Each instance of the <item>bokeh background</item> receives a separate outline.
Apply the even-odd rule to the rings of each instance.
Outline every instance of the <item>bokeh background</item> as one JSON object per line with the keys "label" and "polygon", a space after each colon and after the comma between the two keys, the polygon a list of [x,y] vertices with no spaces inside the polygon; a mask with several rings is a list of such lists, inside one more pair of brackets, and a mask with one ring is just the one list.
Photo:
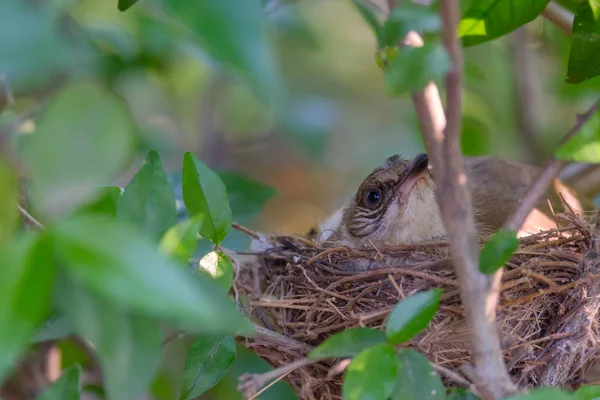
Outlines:
{"label": "bokeh background", "polygon": [[[153,148],[161,154],[166,170],[176,176],[185,151],[191,151],[215,170],[240,172],[256,181],[275,188],[276,192],[256,218],[240,221],[258,231],[289,233],[304,233],[351,196],[363,177],[390,155],[397,153],[409,158],[425,150],[410,97],[393,98],[387,93],[382,72],[375,61],[376,44],[374,35],[348,0],[264,0],[266,28],[281,74],[287,101],[285,110],[266,105],[248,85],[215,62],[177,26],[164,15],[159,0],[143,0],[126,12],[117,11],[116,0],[31,0],[32,4],[44,5],[44,14],[35,20],[11,11],[10,0],[0,0],[0,50],[30,58],[35,72],[23,80],[2,77],[0,129],[9,127],[23,137],[35,130],[35,120],[46,103],[63,83],[74,77],[99,81],[120,95],[132,110],[139,128],[136,152],[131,160],[131,165],[115,183],[123,186],[130,180],[145,152]],[[493,155],[540,165],[574,121],[575,114],[587,107],[600,91],[600,80],[593,79],[574,86],[564,83],[571,38],[550,23],[541,18],[502,39],[465,49],[465,70],[463,150],[466,155]],[[46,29],[51,36],[56,28],[71,38],[70,44],[27,40]],[[233,372],[211,392],[214,398],[233,398]],[[240,353],[233,370],[243,370],[244,353]],[[385,10],[385,1],[372,1]],[[574,9],[577,1],[564,3]]]}

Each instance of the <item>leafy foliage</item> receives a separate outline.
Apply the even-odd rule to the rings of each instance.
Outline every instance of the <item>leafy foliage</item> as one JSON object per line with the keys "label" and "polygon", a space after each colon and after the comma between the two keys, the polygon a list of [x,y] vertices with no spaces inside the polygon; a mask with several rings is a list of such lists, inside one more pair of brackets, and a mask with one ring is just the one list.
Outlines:
{"label": "leafy foliage", "polygon": [[0,161],[0,193],[4,194],[0,198],[0,244],[5,240],[9,238],[16,229],[18,222],[18,213],[15,201],[17,194],[17,178],[14,172],[1,158]]}
{"label": "leafy foliage", "polygon": [[411,400],[442,400],[446,399],[446,390],[440,378],[424,356],[414,350],[406,349],[398,352],[398,375],[397,386],[393,393],[392,400],[398,400],[402,399]]}
{"label": "leafy foliage", "polygon": [[483,0],[474,2],[471,6],[464,14],[459,25],[459,35],[462,39],[463,45],[468,46],[479,44],[499,37],[507,34],[522,26],[536,18],[548,4],[549,0]]}
{"label": "leafy foliage", "polygon": [[390,344],[379,344],[368,348],[359,353],[352,361],[346,372],[342,388],[342,393],[344,400],[355,400],[384,399],[389,397],[394,390],[397,371],[397,366],[395,350]]}
{"label": "leafy foliage", "polygon": [[432,80],[438,80],[446,75],[450,67],[449,57],[445,49],[440,45],[434,45],[426,44],[425,46],[414,48],[409,47],[401,50],[394,57],[386,71],[385,79],[388,90],[392,95],[399,95],[422,89]]}
{"label": "leafy foliage", "polygon": [[396,344],[406,342],[426,328],[438,309],[443,292],[441,288],[432,290],[419,292],[399,302],[394,308],[389,315],[386,324],[386,333],[389,343]]}
{"label": "leafy foliage", "polygon": [[213,278],[218,285],[226,291],[229,291],[232,285],[234,274],[233,266],[229,258],[224,253],[214,251],[205,255],[199,262],[199,270]]}
{"label": "leafy foliage", "polygon": [[131,7],[140,0],[119,0],[118,3],[118,9],[121,11],[125,11]]}
{"label": "leafy foliage", "polygon": [[78,365],[74,365],[63,372],[60,378],[38,397],[38,400],[80,400],[80,383],[81,367]]}
{"label": "leafy foliage", "polygon": [[89,199],[99,185],[108,183],[124,166],[130,155],[134,134],[133,122],[125,105],[104,89],[95,84],[77,82],[69,85],[56,96],[46,110],[36,132],[28,144],[25,154],[27,164],[31,172],[31,195],[33,203],[37,209],[45,214],[54,215],[65,211]]}
{"label": "leafy foliage", "polygon": [[220,381],[227,371],[234,359],[236,354],[236,346],[235,339],[231,336],[219,336],[215,337],[205,336],[199,336],[192,344],[189,350],[183,376],[183,384],[181,396],[181,400],[186,400],[196,398],[214,386]]}
{"label": "leafy foliage", "polygon": [[386,338],[384,333],[378,330],[369,328],[352,328],[334,335],[330,337],[324,342],[308,354],[308,358],[314,359],[325,358],[348,357],[356,355],[367,348],[374,345],[386,342]]}
{"label": "leafy foliage", "polygon": [[120,219],[130,222],[152,238],[158,241],[169,228],[177,222],[175,197],[161,163],[160,158],[155,151],[151,151],[146,156],[137,173],[126,187],[125,191],[119,200],[117,214]]}
{"label": "leafy foliage", "polygon": [[597,12],[599,4],[585,1],[580,4],[573,23],[573,39],[570,52],[566,80],[567,83],[579,83],[596,76],[600,75],[600,17]]}
{"label": "leafy foliage", "polygon": [[183,190],[183,197],[189,214],[194,217],[199,215],[204,218],[199,232],[204,237],[212,241],[213,243],[218,244],[225,238],[231,226],[232,220],[232,213],[229,204],[225,186],[217,174],[211,170],[191,153],[186,153],[184,159],[184,164],[182,176]]}
{"label": "leafy foliage", "polygon": [[487,274],[491,274],[495,272],[507,262],[518,247],[519,243],[516,232],[503,229],[495,233],[487,242],[481,252],[479,264],[480,271]]}
{"label": "leafy foliage", "polygon": [[381,47],[392,46],[397,45],[398,41],[404,37],[409,31],[414,30],[418,32],[429,33],[434,33],[439,31],[441,27],[441,23],[439,15],[430,8],[415,4],[407,4],[392,9],[388,18],[383,25],[381,29]]}

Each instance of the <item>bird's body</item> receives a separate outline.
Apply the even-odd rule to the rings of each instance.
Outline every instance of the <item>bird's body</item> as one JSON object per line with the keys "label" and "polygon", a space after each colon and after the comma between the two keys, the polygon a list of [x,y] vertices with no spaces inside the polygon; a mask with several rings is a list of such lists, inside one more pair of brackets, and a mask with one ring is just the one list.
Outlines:
{"label": "bird's body", "polygon": [[[331,242],[357,248],[367,246],[386,247],[416,243],[444,238],[445,234],[441,216],[435,196],[435,186],[426,155],[422,154],[409,161],[393,155],[364,179],[353,199],[321,224],[319,238],[320,242]],[[492,157],[466,157],[467,184],[471,194],[474,216],[479,237],[483,240],[501,228],[505,221],[515,212],[524,193],[540,172],[537,167]],[[578,214],[594,206],[589,201],[577,196],[575,192],[557,179],[538,206],[531,213],[518,235],[522,236],[557,227],[552,211],[558,213],[564,210],[563,201]]]}

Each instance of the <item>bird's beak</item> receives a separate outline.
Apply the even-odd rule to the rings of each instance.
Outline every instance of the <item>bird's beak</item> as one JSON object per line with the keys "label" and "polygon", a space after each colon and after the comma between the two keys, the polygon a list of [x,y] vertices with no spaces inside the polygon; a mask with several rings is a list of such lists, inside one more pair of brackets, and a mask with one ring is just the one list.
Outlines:
{"label": "bird's beak", "polygon": [[408,194],[416,183],[422,178],[427,178],[429,173],[428,168],[428,154],[419,154],[411,160],[407,167],[403,177],[396,188],[396,192],[400,201],[402,201]]}

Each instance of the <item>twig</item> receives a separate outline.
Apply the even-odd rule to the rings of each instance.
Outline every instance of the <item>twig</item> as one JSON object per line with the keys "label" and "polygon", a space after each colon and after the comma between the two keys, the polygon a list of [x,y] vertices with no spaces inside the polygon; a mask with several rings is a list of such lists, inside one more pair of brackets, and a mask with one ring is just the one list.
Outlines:
{"label": "twig", "polygon": [[316,363],[319,360],[311,360],[303,358],[277,368],[262,374],[246,374],[239,377],[240,383],[237,389],[244,392],[247,397],[254,399],[259,394],[264,391],[259,391],[266,383],[273,379],[281,379],[288,374],[299,368]]}
{"label": "twig", "polygon": [[257,240],[261,239],[260,238],[260,236],[255,232],[237,223],[232,223],[232,228],[237,230],[248,235]]}
{"label": "twig", "polygon": [[45,227],[26,211],[21,205],[17,203],[16,205],[25,223],[30,227],[39,230],[43,230],[44,228]]}
{"label": "twig", "polygon": [[475,395],[478,396],[478,394],[475,385],[470,382],[452,370],[442,366],[435,363],[430,362],[430,364],[439,374],[444,376],[450,380],[454,381],[457,384],[470,391]]}
{"label": "twig", "polygon": [[562,30],[569,35],[572,35],[572,28],[574,19],[574,15],[568,10],[553,1],[551,1],[547,6],[542,13],[542,16],[548,20],[553,23]]}

